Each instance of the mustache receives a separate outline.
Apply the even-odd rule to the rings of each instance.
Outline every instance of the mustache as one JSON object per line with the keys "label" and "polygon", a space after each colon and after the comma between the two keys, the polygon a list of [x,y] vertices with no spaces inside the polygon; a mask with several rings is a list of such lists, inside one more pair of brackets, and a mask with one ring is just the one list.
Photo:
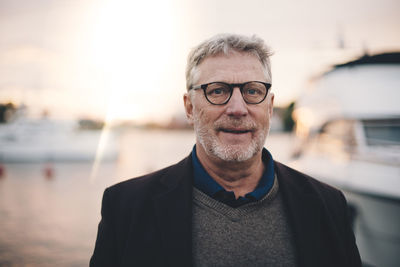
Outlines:
{"label": "mustache", "polygon": [[217,130],[236,128],[250,130],[255,130],[257,127],[256,123],[248,119],[236,118],[232,118],[228,117],[228,118],[221,119],[215,122],[213,127]]}

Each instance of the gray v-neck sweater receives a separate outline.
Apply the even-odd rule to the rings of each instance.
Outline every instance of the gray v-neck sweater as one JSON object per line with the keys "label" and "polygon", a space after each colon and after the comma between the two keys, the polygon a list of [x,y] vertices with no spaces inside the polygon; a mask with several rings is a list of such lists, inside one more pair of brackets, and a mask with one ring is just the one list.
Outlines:
{"label": "gray v-neck sweater", "polygon": [[193,212],[192,227],[193,261],[193,266],[272,266],[276,267],[283,266],[296,266],[296,260],[294,242],[284,206],[280,195],[278,181],[275,176],[274,184],[269,193],[259,201],[246,204],[236,208],[231,207],[216,200],[210,197],[198,189],[193,188]]}

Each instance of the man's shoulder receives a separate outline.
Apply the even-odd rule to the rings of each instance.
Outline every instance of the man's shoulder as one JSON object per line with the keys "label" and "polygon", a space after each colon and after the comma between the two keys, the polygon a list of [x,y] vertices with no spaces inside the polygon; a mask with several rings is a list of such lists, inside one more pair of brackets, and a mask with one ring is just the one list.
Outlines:
{"label": "man's shoulder", "polygon": [[129,179],[118,183],[111,186],[106,189],[106,192],[110,194],[127,195],[131,195],[135,194],[140,195],[144,195],[148,193],[152,190],[156,190],[158,187],[167,186],[174,183],[179,182],[179,174],[185,172],[190,167],[191,161],[190,157],[187,157],[177,163],[151,173]]}
{"label": "man's shoulder", "polygon": [[121,191],[134,189],[135,190],[139,190],[146,187],[150,186],[155,183],[159,182],[160,178],[172,168],[176,165],[172,165],[162,169],[143,175],[131,178],[128,179],[117,183],[107,188],[107,190],[112,191]]}
{"label": "man's shoulder", "polygon": [[340,190],[332,186],[322,182],[308,175],[298,171],[283,164],[276,162],[276,167],[275,168],[279,182],[279,187],[286,201],[291,205],[292,209],[297,209],[301,206],[310,208],[311,206],[320,207],[326,212],[323,214],[331,214],[338,224],[343,222],[339,221],[343,218],[343,214],[347,213],[345,196]]}
{"label": "man's shoulder", "polygon": [[316,193],[321,196],[327,195],[325,194],[332,195],[342,195],[342,192],[338,189],[317,179],[290,167],[282,163],[275,161],[275,169],[279,178],[280,178],[280,183],[284,183],[287,187],[296,188],[297,190],[307,194],[311,194]]}

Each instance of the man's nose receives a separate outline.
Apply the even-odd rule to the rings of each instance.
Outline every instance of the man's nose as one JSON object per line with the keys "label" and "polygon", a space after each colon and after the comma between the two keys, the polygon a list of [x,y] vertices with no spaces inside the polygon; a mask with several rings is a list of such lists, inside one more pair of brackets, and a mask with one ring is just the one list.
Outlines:
{"label": "man's nose", "polygon": [[244,100],[241,92],[239,88],[237,87],[233,89],[232,95],[228,103],[227,104],[226,113],[231,116],[244,116],[248,114],[247,104]]}

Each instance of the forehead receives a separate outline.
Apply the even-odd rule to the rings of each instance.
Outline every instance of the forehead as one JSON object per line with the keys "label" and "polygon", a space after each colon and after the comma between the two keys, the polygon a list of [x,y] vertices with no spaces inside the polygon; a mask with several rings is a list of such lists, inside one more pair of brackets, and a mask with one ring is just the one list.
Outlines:
{"label": "forehead", "polygon": [[205,58],[198,66],[198,71],[197,82],[202,84],[217,81],[222,81],[232,83],[240,83],[253,80],[269,82],[270,78],[266,76],[266,72],[257,56],[249,53],[231,51],[228,55],[223,54],[219,54]]}

